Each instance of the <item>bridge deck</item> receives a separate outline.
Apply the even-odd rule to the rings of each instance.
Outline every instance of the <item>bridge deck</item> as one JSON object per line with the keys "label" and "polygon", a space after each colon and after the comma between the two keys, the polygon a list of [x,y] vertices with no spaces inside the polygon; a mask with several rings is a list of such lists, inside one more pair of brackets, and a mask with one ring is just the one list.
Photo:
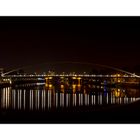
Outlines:
{"label": "bridge deck", "polygon": [[79,75],[81,74],[77,75],[61,75],[55,74],[57,75],[4,75],[3,78],[5,77],[6,78],[23,78],[21,77],[25,78],[30,77],[34,78],[38,78],[43,77],[41,78],[50,77],[82,77],[80,78],[85,77],[89,77],[90,78],[94,77],[97,78],[95,77],[100,78],[140,78],[140,76],[132,75],[128,76],[128,75],[119,76],[115,75],[87,75],[89,74],[85,75]]}

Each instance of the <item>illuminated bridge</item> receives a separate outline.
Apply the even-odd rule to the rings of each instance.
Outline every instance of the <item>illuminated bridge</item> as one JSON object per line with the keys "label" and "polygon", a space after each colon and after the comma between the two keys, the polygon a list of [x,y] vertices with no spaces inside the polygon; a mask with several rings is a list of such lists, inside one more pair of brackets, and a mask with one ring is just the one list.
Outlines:
{"label": "illuminated bridge", "polygon": [[106,84],[110,84],[123,83],[139,85],[140,83],[140,78],[134,75],[122,75],[118,74],[114,75],[94,75],[84,74],[86,75],[76,74],[73,75],[69,74],[57,74],[53,75],[7,75],[3,76],[3,80],[11,84],[16,84],[39,83],[53,84],[56,83],[65,85],[66,84],[73,84],[80,85],[85,83],[86,84],[98,84],[96,83],[100,84],[101,82],[103,85],[106,80]]}
{"label": "illuminated bridge", "polygon": [[22,74],[18,75],[5,75],[1,77],[6,78],[38,78],[53,77],[82,77],[80,78],[85,77],[91,77],[95,78],[93,77],[101,78],[99,77],[108,78],[119,78],[117,77],[122,78],[140,78],[140,76],[134,75],[136,74],[128,75],[122,75],[118,74],[112,75],[105,75],[99,74],[101,75],[86,74],[60,74],[50,75],[42,74],[44,75],[40,74],[31,74],[27,75],[29,74],[21,75]]}
{"label": "illuminated bridge", "polygon": [[[50,81],[49,82],[54,80],[54,81],[58,80],[59,81],[66,81],[62,83],[64,83],[73,80],[77,80],[77,83],[81,84],[81,81],[87,81],[102,82],[107,81],[107,83],[124,83],[139,84],[140,82],[140,76],[133,73],[109,66],[97,64],[87,63],[81,63],[83,64],[102,67],[117,71],[114,73],[116,74],[74,74],[54,74],[9,74],[11,73],[18,70],[22,68],[14,69],[12,70],[2,74],[0,78],[4,80],[2,81],[6,81],[10,83],[27,82],[38,82],[42,81],[46,82]],[[69,63],[78,64],[82,62],[80,62],[71,62]],[[69,62],[59,62],[59,64],[67,63]]]}

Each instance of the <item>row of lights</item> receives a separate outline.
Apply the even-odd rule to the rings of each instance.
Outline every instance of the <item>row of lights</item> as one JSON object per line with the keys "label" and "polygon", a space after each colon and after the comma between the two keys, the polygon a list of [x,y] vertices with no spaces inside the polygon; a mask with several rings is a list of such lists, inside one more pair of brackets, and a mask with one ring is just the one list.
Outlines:
{"label": "row of lights", "polygon": [[[50,76],[54,77],[52,76],[59,77],[67,77],[71,76],[76,77],[127,77],[129,76],[125,74],[125,75],[118,74],[110,75],[95,75],[91,74],[93,75],[85,74],[82,75],[82,74],[77,75],[79,74],[62,74],[58,75],[60,74],[50,75],[45,75],[47,74],[41,75],[35,75],[31,74],[29,75],[7,75],[10,77],[25,77],[29,76],[30,77],[38,76],[39,78],[39,76],[44,77],[52,77]],[[133,75],[131,75],[131,77],[136,77]]]}

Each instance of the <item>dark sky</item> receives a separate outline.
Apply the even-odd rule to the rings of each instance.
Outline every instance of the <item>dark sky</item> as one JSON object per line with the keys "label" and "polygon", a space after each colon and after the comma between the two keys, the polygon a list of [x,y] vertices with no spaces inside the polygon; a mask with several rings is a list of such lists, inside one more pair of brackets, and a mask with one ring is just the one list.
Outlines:
{"label": "dark sky", "polygon": [[140,48],[140,17],[0,17],[0,67],[8,68],[11,67],[16,67],[44,62],[67,61],[84,61],[97,63],[120,67],[127,66],[131,67],[140,64],[139,60]]}

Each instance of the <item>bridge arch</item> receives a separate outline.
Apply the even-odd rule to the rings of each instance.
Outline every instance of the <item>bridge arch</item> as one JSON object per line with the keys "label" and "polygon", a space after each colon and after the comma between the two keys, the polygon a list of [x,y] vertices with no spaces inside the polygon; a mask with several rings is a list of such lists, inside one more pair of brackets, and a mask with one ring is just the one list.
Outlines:
{"label": "bridge arch", "polygon": [[[94,63],[88,62],[81,62],[77,61],[73,62],[69,61],[58,61],[56,62],[46,62],[38,64],[37,65],[48,64],[79,64],[84,65],[97,66],[101,67],[106,68],[120,72],[133,76],[140,78],[140,76],[135,74],[128,71],[123,70],[115,67],[101,64]],[[17,68],[15,68],[9,71],[2,74],[1,76],[4,76],[13,72],[17,71],[21,69],[24,69],[30,67],[36,66],[36,63],[35,65],[30,65]]]}

